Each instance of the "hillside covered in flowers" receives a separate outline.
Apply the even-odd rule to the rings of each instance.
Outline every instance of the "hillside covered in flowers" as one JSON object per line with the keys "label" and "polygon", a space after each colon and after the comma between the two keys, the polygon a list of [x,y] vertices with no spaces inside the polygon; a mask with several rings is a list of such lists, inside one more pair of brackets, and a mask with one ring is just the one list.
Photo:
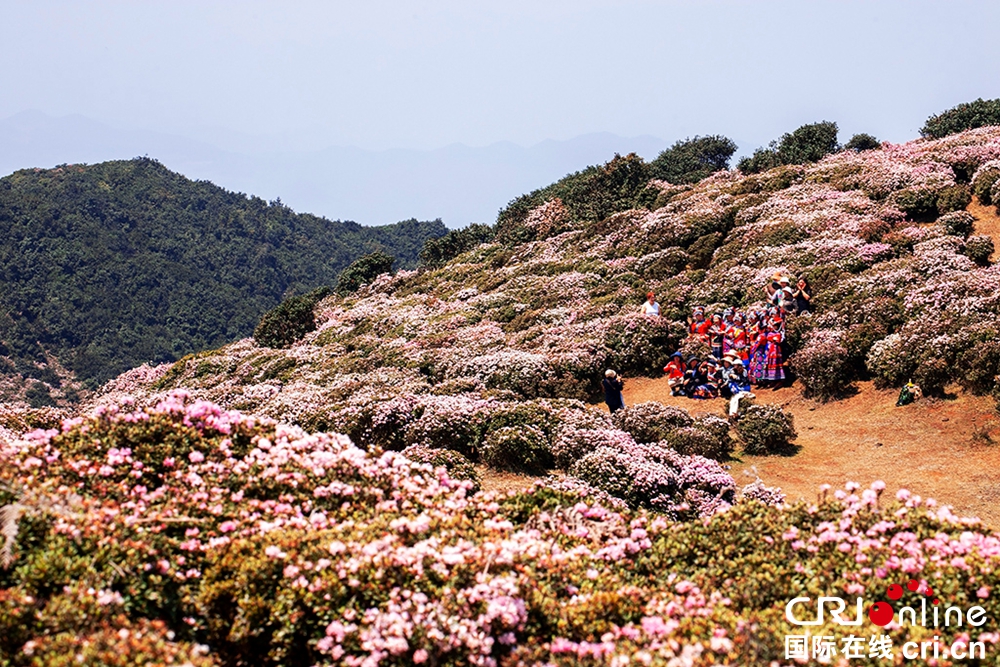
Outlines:
{"label": "hillside covered in flowers", "polygon": [[[447,447],[479,456],[496,411],[534,411],[528,422],[539,431],[555,460],[568,445],[557,440],[563,428],[544,428],[546,420],[573,425],[584,401],[595,399],[606,367],[628,375],[658,375],[671,353],[686,343],[686,318],[695,304],[713,311],[764,306],[764,287],[775,272],[808,277],[815,294],[810,317],[788,317],[787,334],[791,365],[807,395],[834,400],[859,379],[874,379],[877,386],[899,386],[912,378],[930,396],[956,384],[973,393],[995,393],[1000,364],[1000,271],[990,260],[994,240],[976,233],[974,217],[964,210],[973,195],[986,204],[1000,199],[1000,129],[984,128],[937,139],[861,151],[845,150],[812,164],[784,166],[753,175],[724,170],[694,185],[677,186],[654,180],[637,188],[643,207],[625,209],[594,222],[586,211],[555,198],[528,209],[502,211],[494,238],[434,267],[382,275],[352,294],[328,296],[315,307],[316,329],[285,349],[263,347],[249,339],[163,367],[140,367],[106,386],[107,399],[128,394],[148,403],[164,392],[181,386],[204,400],[309,428],[347,433],[358,443],[397,450],[410,445],[442,446],[438,432],[457,441]],[[635,165],[630,158],[617,158],[602,169],[625,190]],[[646,291],[655,291],[662,309],[660,318],[638,314]],[[587,431],[605,429],[587,412]]]}
{"label": "hillside covered in flowers", "polygon": [[[1000,280],[991,237],[979,234],[968,203],[1000,203],[1000,128],[991,126],[937,139],[837,152],[815,163],[782,166],[752,174],[724,170],[688,186],[648,178],[638,157],[620,157],[585,174],[587,190],[552,186],[517,200],[471,243],[443,239],[421,269],[382,274],[357,290],[327,296],[315,304],[307,331],[286,347],[268,347],[251,338],[158,367],[141,366],[108,383],[84,417],[42,412],[0,419],[0,666],[81,664],[302,665],[732,665],[791,664],[785,637],[804,632],[784,617],[792,597],[840,596],[869,606],[903,583],[899,606],[935,596],[946,606],[984,609],[986,624],[936,627],[896,623],[852,629],[828,617],[808,631],[835,644],[864,634],[865,650],[848,664],[889,664],[867,639],[884,636],[899,663],[904,642],[986,646],[984,664],[997,664],[999,536],[990,528],[904,490],[889,498],[881,482],[821,488],[816,502],[786,504],[780,491],[756,482],[740,488],[724,465],[734,451],[778,451],[795,437],[793,416],[771,405],[743,405],[733,421],[714,403],[698,414],[652,402],[610,415],[593,407],[607,367],[628,377],[659,374],[671,352],[690,346],[686,317],[694,306],[756,308],[773,274],[807,275],[816,295],[812,314],[788,319],[789,364],[807,396],[836,401],[859,379],[896,387],[912,379],[930,396],[956,390],[1000,396]],[[509,494],[479,490],[482,467],[537,475],[534,488]],[[638,312],[648,290],[658,295],[659,317]]]}

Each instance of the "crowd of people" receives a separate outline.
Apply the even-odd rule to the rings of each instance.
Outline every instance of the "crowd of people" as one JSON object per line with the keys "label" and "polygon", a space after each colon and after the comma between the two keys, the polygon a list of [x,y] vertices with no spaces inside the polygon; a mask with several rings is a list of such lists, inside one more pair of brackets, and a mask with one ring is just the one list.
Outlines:
{"label": "crowd of people", "polygon": [[[775,274],[764,290],[768,307],[743,311],[732,308],[709,314],[703,306],[696,306],[688,319],[689,335],[703,343],[708,352],[700,356],[694,355],[686,357],[680,350],[674,353],[664,369],[672,395],[701,399],[721,397],[729,399],[751,392],[753,388],[780,388],[786,381],[785,360],[787,355],[785,328],[787,314],[802,315],[811,311],[812,290],[804,277],[800,278],[793,289],[789,275]],[[613,412],[624,406],[621,396],[623,381],[610,369],[602,383],[609,409]],[[660,307],[651,291],[641,309],[643,315],[660,316]]]}
{"label": "crowd of people", "polygon": [[742,392],[750,392],[752,387],[779,389],[786,381],[785,362],[787,351],[785,341],[786,316],[791,312],[800,315],[810,311],[812,294],[805,277],[798,279],[795,289],[790,287],[791,281],[787,275],[775,275],[765,290],[769,307],[744,312],[729,308],[709,316],[703,307],[695,307],[689,319],[689,334],[701,340],[710,351],[704,358],[692,357],[685,359],[679,351],[675,353],[665,368],[672,394],[698,398],[731,397]]}

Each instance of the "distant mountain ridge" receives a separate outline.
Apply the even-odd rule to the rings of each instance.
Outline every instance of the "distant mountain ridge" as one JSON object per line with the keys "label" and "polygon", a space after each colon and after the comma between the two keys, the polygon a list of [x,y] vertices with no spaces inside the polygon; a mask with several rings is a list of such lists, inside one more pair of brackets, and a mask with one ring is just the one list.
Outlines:
{"label": "distant mountain ridge", "polygon": [[[360,255],[379,248],[397,257],[401,267],[414,266],[423,241],[446,233],[443,223],[411,220],[384,227],[369,227],[297,213],[282,204],[227,191],[206,181],[192,181],[147,158],[85,166],[68,165],[54,169],[21,170],[0,181],[0,371],[9,377],[35,378],[33,403],[50,403],[63,381],[55,370],[61,366],[91,387],[133,366],[152,360],[168,360],[250,335],[260,316],[287,295],[334,283],[339,272]],[[19,390],[16,382],[6,387],[6,399]]]}
{"label": "distant mountain ridge", "polygon": [[90,163],[148,155],[193,179],[208,179],[231,190],[252,192],[269,199],[279,197],[295,209],[375,225],[412,217],[423,219],[441,218],[452,229],[474,222],[493,223],[498,210],[519,195],[579,169],[583,165],[604,163],[616,153],[635,152],[650,160],[669,143],[652,135],[627,138],[608,133],[594,133],[562,141],[548,140],[526,147],[505,141],[478,148],[455,144],[432,150],[393,149],[371,150],[347,146],[282,149],[276,143],[253,139],[239,140],[224,136],[197,139],[150,131],[118,129],[79,115],[55,118],[39,112],[24,112],[0,121],[0,176],[25,167],[49,167],[65,163]]}

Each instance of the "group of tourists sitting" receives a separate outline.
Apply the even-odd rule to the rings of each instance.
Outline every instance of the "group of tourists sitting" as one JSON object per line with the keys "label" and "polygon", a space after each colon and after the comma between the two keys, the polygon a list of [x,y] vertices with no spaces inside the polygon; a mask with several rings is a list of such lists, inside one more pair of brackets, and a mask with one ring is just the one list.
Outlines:
{"label": "group of tourists sitting", "polygon": [[[812,294],[806,279],[799,279],[795,290],[790,287],[790,277],[776,274],[765,290],[769,306],[744,312],[729,308],[708,316],[703,306],[695,307],[689,319],[689,334],[704,343],[710,352],[702,357],[690,356],[686,360],[681,352],[675,352],[664,369],[672,394],[700,399],[720,397],[730,398],[754,387],[779,389],[785,381],[785,324],[788,313],[809,313]],[[643,308],[651,304],[657,306],[653,293]]]}
{"label": "group of tourists sitting", "polygon": [[[688,319],[690,336],[703,343],[709,350],[706,354],[686,356],[680,351],[674,352],[664,369],[672,395],[701,399],[722,397],[730,400],[730,414],[734,414],[741,396],[749,394],[754,387],[778,389],[784,384],[786,377],[784,362],[787,355],[785,336],[786,316],[790,313],[802,315],[811,311],[812,292],[805,277],[799,279],[793,289],[789,275],[776,274],[764,289],[767,307],[739,311],[731,307],[707,316],[704,306],[696,306]],[[624,408],[622,392],[624,381],[614,370],[608,369],[602,382],[606,403],[612,413]],[[651,291],[640,309],[643,315],[659,317],[661,309]]]}

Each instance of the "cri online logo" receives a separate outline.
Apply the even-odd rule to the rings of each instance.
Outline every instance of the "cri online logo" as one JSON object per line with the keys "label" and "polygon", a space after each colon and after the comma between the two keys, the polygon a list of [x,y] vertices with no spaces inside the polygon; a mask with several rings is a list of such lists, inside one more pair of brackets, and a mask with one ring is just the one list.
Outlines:
{"label": "cri online logo", "polygon": [[[884,627],[892,621],[895,613],[893,606],[888,602],[878,601],[869,609],[868,616],[872,623],[878,626]],[[903,589],[901,585],[897,584],[891,584],[887,590],[887,597],[893,601],[897,601],[903,596]],[[923,592],[924,596],[932,599],[932,605],[939,605],[939,600],[933,596],[933,591],[928,586]],[[913,592],[917,592],[919,588],[919,584],[915,579],[910,579],[907,584],[907,589]]]}
{"label": "cri online logo", "polygon": [[[906,589],[923,595],[919,609],[907,606],[899,610],[898,619],[900,624],[919,625],[925,627],[941,627],[942,621],[944,627],[961,626],[965,623],[972,626],[981,626],[987,621],[985,609],[980,606],[973,606],[963,613],[961,608],[952,606],[944,610],[943,619],[940,614],[939,599],[934,596],[933,590],[925,586],[921,592],[919,581],[911,579],[906,583]],[[814,620],[802,620],[796,616],[795,609],[797,605],[810,603],[811,597],[798,597],[789,601],[785,609],[785,617],[791,623],[798,626],[819,625],[824,624],[824,616],[827,611],[833,620],[840,626],[862,626],[864,615],[862,597],[856,598],[856,607],[853,619],[841,616],[847,609],[847,603],[843,598],[820,596],[817,601],[817,610]],[[891,623],[896,616],[896,611],[891,602],[879,600],[868,609],[868,618],[875,625],[883,627]],[[895,602],[901,599],[904,591],[902,585],[892,583],[887,590],[886,597]],[[928,619],[927,599],[931,600],[931,613]]]}

